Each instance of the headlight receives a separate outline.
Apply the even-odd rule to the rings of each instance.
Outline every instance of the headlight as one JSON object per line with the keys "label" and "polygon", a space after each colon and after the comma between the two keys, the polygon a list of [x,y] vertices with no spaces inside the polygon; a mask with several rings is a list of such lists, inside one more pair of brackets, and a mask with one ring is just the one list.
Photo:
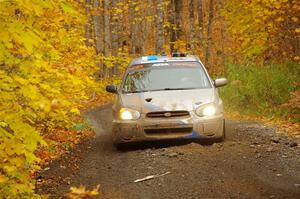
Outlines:
{"label": "headlight", "polygon": [[140,118],[140,113],[137,111],[131,109],[125,108],[121,108],[119,113],[120,119],[125,120],[136,120]]}
{"label": "headlight", "polygon": [[211,116],[215,115],[216,111],[216,107],[212,105],[206,107],[202,110],[204,111],[202,111],[204,116]]}
{"label": "headlight", "polygon": [[196,109],[196,114],[201,117],[204,116],[212,116],[216,114],[217,110],[217,108],[215,104],[214,103],[211,103],[203,105]]}

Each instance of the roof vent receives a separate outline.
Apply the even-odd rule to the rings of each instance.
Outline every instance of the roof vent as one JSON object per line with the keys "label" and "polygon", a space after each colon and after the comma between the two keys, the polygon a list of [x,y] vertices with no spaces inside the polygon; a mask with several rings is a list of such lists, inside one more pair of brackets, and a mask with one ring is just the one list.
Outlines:
{"label": "roof vent", "polygon": [[185,57],[188,55],[186,53],[174,52],[172,53],[172,57]]}

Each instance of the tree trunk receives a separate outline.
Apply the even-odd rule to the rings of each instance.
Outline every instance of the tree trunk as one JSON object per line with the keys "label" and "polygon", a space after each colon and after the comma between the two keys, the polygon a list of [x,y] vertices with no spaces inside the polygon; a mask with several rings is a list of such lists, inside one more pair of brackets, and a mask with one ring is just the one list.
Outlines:
{"label": "tree trunk", "polygon": [[[110,1],[108,0],[104,0],[104,54],[105,58],[112,56],[111,55],[111,42],[110,33],[111,35],[110,28],[110,11],[109,13],[110,7]],[[108,77],[109,75],[109,71],[105,65],[104,77]]]}
{"label": "tree trunk", "polygon": [[[118,52],[119,44],[118,46],[119,39],[118,35],[119,31],[119,19],[116,10],[118,9],[117,6],[117,0],[112,0],[112,8],[113,6],[112,13],[112,55],[117,61],[118,53]],[[114,64],[113,70],[113,74],[118,74],[118,62],[116,61]]]}
{"label": "tree trunk", "polygon": [[99,0],[94,0],[94,5],[93,3],[94,11],[93,19],[94,21],[94,26],[95,42],[96,52],[98,55],[103,53],[103,41],[101,29],[101,23],[100,10],[99,6],[100,8]]}
{"label": "tree trunk", "polygon": [[195,30],[194,25],[195,27],[194,20],[195,22],[194,17],[195,19],[194,12],[194,0],[189,0],[189,15],[190,31],[190,49],[194,54],[195,46]]}
{"label": "tree trunk", "polygon": [[175,23],[175,4],[174,0],[171,0],[171,2],[169,6],[169,10],[171,10],[170,14],[169,12],[169,18],[168,16],[170,25],[169,31],[170,39],[170,51],[171,53],[174,52],[174,43],[176,40]]}
{"label": "tree trunk", "polygon": [[[101,27],[102,25],[100,14],[100,5],[99,0],[94,0],[93,6],[94,10],[93,18],[94,30],[95,44],[96,50],[96,54],[102,56],[103,54],[103,36]],[[103,60],[99,60],[99,64],[98,62],[100,72],[99,73],[99,77],[102,78],[104,77],[105,67],[103,64]]]}
{"label": "tree trunk", "polygon": [[91,8],[91,0],[86,0],[85,5],[86,10],[87,20],[85,27],[85,32],[86,42],[86,46],[88,47],[92,46],[92,41],[91,43],[92,37],[92,25]]}
{"label": "tree trunk", "polygon": [[142,55],[146,55],[146,50],[148,46],[147,42],[148,40],[148,35],[149,27],[151,24],[149,22],[148,17],[151,16],[152,13],[151,13],[153,6],[153,0],[147,0],[147,6],[148,4],[144,17],[143,15],[142,28],[142,32],[141,49],[141,53]]}
{"label": "tree trunk", "polygon": [[210,0],[209,9],[208,28],[207,26],[207,38],[208,40],[205,52],[205,65],[208,69],[210,67],[209,62],[210,57],[211,53],[212,39],[212,27],[214,12],[214,0]]}
{"label": "tree trunk", "polygon": [[224,38],[225,36],[224,35],[225,25],[223,17],[221,14],[222,11],[224,7],[223,4],[223,0],[218,0],[218,7],[220,18],[220,35],[221,51],[221,63],[224,68],[225,66],[225,54],[224,41],[225,43]]}
{"label": "tree trunk", "polygon": [[174,42],[175,42],[180,39],[181,34],[182,36],[182,31],[181,27],[182,23],[182,9],[183,7],[182,0],[172,0],[171,4],[171,8],[173,12],[171,14],[170,21],[171,25],[170,42],[170,51],[173,52],[178,51],[178,49],[175,49]]}
{"label": "tree trunk", "polygon": [[132,0],[130,3],[129,8],[130,19],[131,31],[131,36],[130,34],[131,40],[131,53],[135,55],[137,54],[138,50],[138,42],[137,35],[138,29],[136,15],[136,8],[137,2],[136,0]]}
{"label": "tree trunk", "polygon": [[203,0],[198,0],[198,19],[199,35],[199,45],[203,52],[204,49],[203,46],[203,38],[204,40],[203,35]]}
{"label": "tree trunk", "polygon": [[182,35],[182,17],[183,5],[183,1],[181,0],[174,0],[175,4],[174,9],[175,7],[175,16],[176,32],[176,40],[179,40]]}
{"label": "tree trunk", "polygon": [[162,0],[156,0],[156,14],[157,12],[156,21],[156,54],[160,54],[160,55],[164,53],[164,47],[163,49],[164,41],[164,26],[163,28],[164,17],[163,2],[160,1]]}

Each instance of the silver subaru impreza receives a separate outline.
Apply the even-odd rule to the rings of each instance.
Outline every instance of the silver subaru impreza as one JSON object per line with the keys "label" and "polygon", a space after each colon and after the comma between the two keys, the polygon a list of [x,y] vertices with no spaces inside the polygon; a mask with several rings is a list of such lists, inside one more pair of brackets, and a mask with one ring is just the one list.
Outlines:
{"label": "silver subaru impreza", "polygon": [[116,93],[116,99],[112,108],[113,114],[112,128],[113,138],[115,144],[138,141],[170,139],[199,139],[208,138],[216,140],[223,140],[225,137],[225,133],[223,109],[223,103],[218,94],[218,88],[227,84],[227,80],[224,78],[212,80],[198,57],[181,53],[175,53],[171,56],[146,56],[133,60],[128,67],[126,71],[120,86],[110,85],[106,87],[107,92]]}

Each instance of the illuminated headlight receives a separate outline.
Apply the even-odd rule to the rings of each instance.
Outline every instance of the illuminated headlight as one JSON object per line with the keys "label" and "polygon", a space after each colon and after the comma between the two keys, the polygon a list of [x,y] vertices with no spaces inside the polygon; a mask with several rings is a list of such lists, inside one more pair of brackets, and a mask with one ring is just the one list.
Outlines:
{"label": "illuminated headlight", "polygon": [[120,119],[125,120],[136,120],[140,118],[140,113],[137,111],[131,109],[125,108],[121,108],[121,109],[119,113]]}
{"label": "illuminated headlight", "polygon": [[201,117],[204,116],[212,116],[216,114],[217,112],[217,108],[215,104],[214,103],[211,103],[203,105],[196,109],[196,114]]}

